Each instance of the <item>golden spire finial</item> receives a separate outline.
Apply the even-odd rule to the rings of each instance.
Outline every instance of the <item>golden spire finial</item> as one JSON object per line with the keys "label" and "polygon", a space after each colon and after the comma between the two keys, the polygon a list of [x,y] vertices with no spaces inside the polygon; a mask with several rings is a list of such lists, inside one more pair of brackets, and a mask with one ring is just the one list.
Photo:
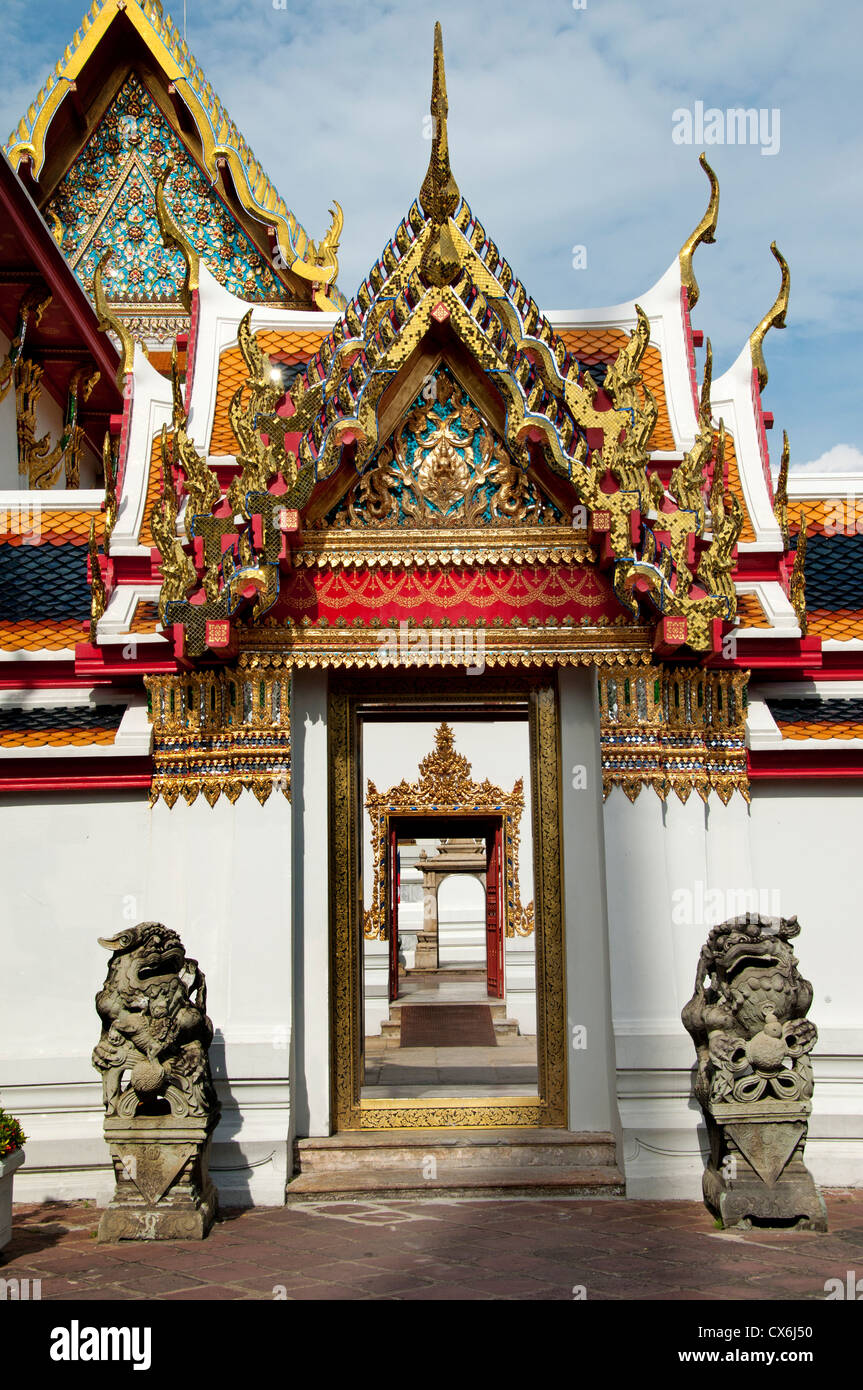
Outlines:
{"label": "golden spire finial", "polygon": [[430,107],[432,146],[428,169],[420,191],[420,203],[425,216],[433,225],[432,237],[423,259],[421,268],[424,278],[432,284],[445,285],[453,279],[459,264],[457,252],[448,224],[460,202],[460,191],[450,168],[447,129],[448,108],[442,34],[441,26],[438,21],[435,26],[433,77]]}
{"label": "golden spire finial", "polygon": [[790,273],[787,263],[773,241],[770,248],[781,269],[781,282],[779,291],[773,305],[750,335],[750,345],[752,364],[758,375],[759,388],[763,392],[768,380],[768,373],[762,350],[762,344],[767,332],[772,327],[784,329],[790,293]]}
{"label": "golden spire finial", "polygon": [[693,256],[698,245],[702,243],[711,244],[715,242],[715,233],[718,219],[719,197],[719,186],[717,176],[707,162],[704,152],[699,157],[699,163],[709,178],[711,189],[708,206],[702,218],[680,250],[679,259],[682,284],[688,289],[688,305],[690,312],[697,302],[700,294],[699,288],[693,272]]}

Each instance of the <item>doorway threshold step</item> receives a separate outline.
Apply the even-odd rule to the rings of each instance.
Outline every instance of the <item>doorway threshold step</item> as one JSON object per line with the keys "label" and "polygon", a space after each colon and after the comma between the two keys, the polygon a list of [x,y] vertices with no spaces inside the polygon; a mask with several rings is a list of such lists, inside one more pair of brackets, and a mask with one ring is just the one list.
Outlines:
{"label": "doorway threshold step", "polygon": [[[295,1177],[288,1187],[288,1195],[328,1191],[380,1191],[393,1184],[401,1191],[453,1191],[492,1188],[506,1189],[593,1190],[595,1183],[612,1192],[622,1191],[623,1178],[616,1163],[615,1140],[610,1132],[575,1132],[550,1128],[440,1129],[385,1131],[347,1131],[332,1136],[302,1139],[295,1145]],[[423,1175],[432,1172],[433,1181]]]}
{"label": "doorway threshold step", "polygon": [[[505,1016],[505,1007],[501,1006],[499,1010],[492,1007],[492,1023],[496,1037],[513,1037],[520,1036],[518,1021]],[[398,1040],[401,1036],[401,1017],[399,1013],[395,1018],[381,1021],[380,1036],[386,1040]],[[464,1046],[467,1044],[458,1044]]]}
{"label": "doorway threshold step", "polygon": [[[615,1197],[624,1195],[624,1179],[616,1166],[567,1169],[555,1166],[509,1167],[496,1166],[460,1168],[454,1164],[434,1177],[423,1178],[423,1164],[413,1166],[385,1168],[374,1171],[347,1169],[299,1174],[286,1186],[286,1204],[315,1201],[324,1198],[334,1201],[360,1200],[370,1197],[418,1200],[446,1197],[498,1197],[502,1196],[559,1197]],[[426,1162],[425,1172],[432,1171]]]}

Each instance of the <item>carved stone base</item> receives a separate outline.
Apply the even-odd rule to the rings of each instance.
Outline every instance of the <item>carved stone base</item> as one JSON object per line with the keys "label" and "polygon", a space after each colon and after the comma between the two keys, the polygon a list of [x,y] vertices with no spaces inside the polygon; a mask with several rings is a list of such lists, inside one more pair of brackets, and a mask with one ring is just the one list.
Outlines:
{"label": "carved stone base", "polygon": [[803,1159],[809,1112],[809,1105],[784,1106],[780,1101],[751,1119],[757,1105],[715,1105],[712,1117],[708,1116],[708,1127],[711,1132],[711,1158],[702,1180],[705,1203],[719,1216],[724,1227],[793,1224],[799,1229],[827,1231],[827,1210]]}
{"label": "carved stone base", "polygon": [[110,1149],[116,1177],[115,1195],[100,1219],[98,1241],[178,1239],[204,1239],[218,1212],[216,1193],[208,1172],[209,1147],[218,1116],[180,1117],[168,1115],[105,1118],[105,1137]]}
{"label": "carved stone base", "polygon": [[436,970],[438,966],[438,937],[436,931],[432,933],[420,933],[417,938],[414,961],[414,970]]}

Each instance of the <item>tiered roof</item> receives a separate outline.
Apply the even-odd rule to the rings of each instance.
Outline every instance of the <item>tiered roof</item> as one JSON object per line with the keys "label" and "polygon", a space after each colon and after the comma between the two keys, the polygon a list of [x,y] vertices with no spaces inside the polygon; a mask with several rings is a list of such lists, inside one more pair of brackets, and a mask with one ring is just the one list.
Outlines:
{"label": "tiered roof", "polygon": [[[605,310],[542,312],[460,193],[448,165],[442,45],[437,37],[432,105],[436,133],[423,192],[342,314],[302,312],[251,303],[220,285],[202,262],[195,277],[185,393],[135,352],[119,467],[118,510],[101,568],[106,594],[95,606],[94,642],[78,646],[75,679],[131,680],[200,663],[217,668],[232,648],[224,633],[270,620],[299,627],[315,612],[332,625],[368,625],[368,613],[387,614],[418,576],[436,568],[451,587],[475,577],[488,604],[499,602],[513,563],[532,570],[522,586],[545,585],[540,629],[518,647],[522,664],[558,659],[560,617],[573,608],[574,576],[589,572],[594,587],[581,593],[607,624],[637,630],[642,653],[756,673],[750,722],[753,770],[771,771],[764,754],[798,748],[806,735],[841,751],[855,726],[857,690],[808,688],[828,661],[856,681],[852,640],[812,630],[845,592],[827,582],[819,544],[805,554],[805,577],[819,603],[806,636],[801,565],[794,569],[797,495],[791,485],[786,515],[770,480],[763,335],[784,323],[790,289],[785,264],[777,300],[728,372],[713,382],[708,367],[698,381],[690,312],[699,297],[691,266],[696,245],[714,240],[719,190],[711,170],[708,210],[670,269],[645,296]],[[433,535],[397,525],[351,526],[359,486],[370,487],[400,428],[441,372],[451,373],[483,427],[513,487],[526,480],[546,508],[543,525]],[[350,647],[335,633],[327,658],[347,665]],[[478,588],[453,613],[479,615]],[[274,519],[280,509],[298,514],[293,533]],[[209,620],[222,634],[223,650],[208,645]],[[187,259],[195,253],[180,233],[173,243]],[[69,597],[69,619],[79,621],[80,597]],[[820,536],[806,514],[811,546]]]}

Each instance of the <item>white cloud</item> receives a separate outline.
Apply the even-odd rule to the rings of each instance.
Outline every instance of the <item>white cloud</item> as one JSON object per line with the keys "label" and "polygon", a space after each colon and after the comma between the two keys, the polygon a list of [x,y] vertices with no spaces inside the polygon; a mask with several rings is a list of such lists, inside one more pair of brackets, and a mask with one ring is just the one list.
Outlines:
{"label": "white cloud", "polygon": [[[693,7],[690,0],[591,0],[579,11],[567,0],[545,0],[528,11],[521,0],[440,0],[432,12],[423,0],[290,0],[282,10],[270,0],[187,0],[188,45],[274,183],[311,236],[322,236],[333,197],[345,208],[338,285],[350,297],[419,191],[430,150],[421,133],[430,95],[433,20],[442,19],[447,61],[450,147],[456,179],[479,219],[541,307],[562,309],[614,303],[642,295],[669,266],[706,205],[707,183],[697,164],[699,148],[672,143],[673,111],[695,105],[781,110],[781,149],[773,159],[746,145],[706,146],[722,190],[717,244],[699,249],[694,264],[701,292],[694,325],[712,338],[716,377],[732,362],[779,289],[779,271],[767,247],[775,238],[792,271],[788,332],[770,334],[764,349],[770,371],[768,406],[803,459],[854,433],[863,338],[863,260],[858,253],[863,183],[852,171],[863,167],[863,85],[859,80],[859,11],[846,2],[832,8],[829,26],[812,0],[763,0],[759,5]],[[4,24],[0,61],[0,132],[16,124],[75,28],[87,0],[41,0],[34,26],[32,0],[2,0]],[[573,270],[572,245],[587,246],[587,267]],[[181,0],[164,0],[182,26]]]}
{"label": "white cloud", "polygon": [[863,474],[863,453],[856,446],[842,443],[834,446],[812,461],[800,464],[791,464],[791,473],[856,473]]}

